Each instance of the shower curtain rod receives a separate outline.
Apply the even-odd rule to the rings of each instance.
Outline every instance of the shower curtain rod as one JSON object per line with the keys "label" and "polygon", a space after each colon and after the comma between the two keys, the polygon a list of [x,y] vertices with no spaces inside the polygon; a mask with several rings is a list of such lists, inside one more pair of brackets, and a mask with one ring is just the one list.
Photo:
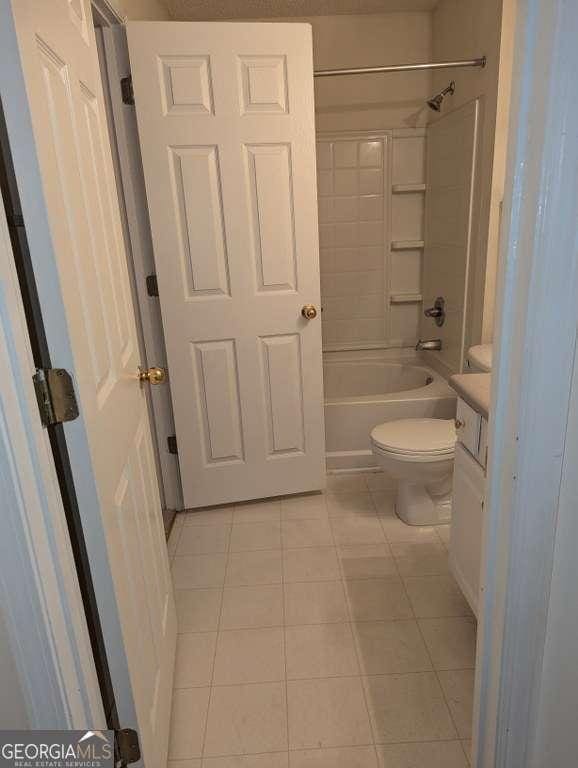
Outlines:
{"label": "shower curtain rod", "polygon": [[330,77],[334,76],[367,74],[405,71],[471,67],[480,67],[482,68],[486,66],[486,57],[484,57],[474,59],[438,62],[392,65],[362,68],[319,70],[314,71],[314,77]]}

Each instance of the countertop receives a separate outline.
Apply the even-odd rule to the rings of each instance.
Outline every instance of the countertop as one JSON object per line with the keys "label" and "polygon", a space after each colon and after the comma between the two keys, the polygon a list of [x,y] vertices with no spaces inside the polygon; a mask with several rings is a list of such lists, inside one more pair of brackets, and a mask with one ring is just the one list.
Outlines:
{"label": "countertop", "polygon": [[491,373],[471,373],[467,374],[456,374],[451,376],[449,380],[449,384],[458,394],[461,398],[465,401],[476,411],[487,419],[489,418],[489,414],[491,398]]}

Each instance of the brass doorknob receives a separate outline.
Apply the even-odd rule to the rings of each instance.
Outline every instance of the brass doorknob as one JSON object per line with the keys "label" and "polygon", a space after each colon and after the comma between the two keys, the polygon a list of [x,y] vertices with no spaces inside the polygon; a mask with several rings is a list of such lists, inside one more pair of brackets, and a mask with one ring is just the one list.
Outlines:
{"label": "brass doorknob", "polygon": [[317,315],[317,310],[315,306],[311,304],[306,304],[301,308],[301,313],[304,318],[309,320],[314,319]]}
{"label": "brass doorknob", "polygon": [[154,386],[165,382],[167,377],[165,369],[156,366],[146,369],[138,368],[138,378],[141,383],[147,382]]}

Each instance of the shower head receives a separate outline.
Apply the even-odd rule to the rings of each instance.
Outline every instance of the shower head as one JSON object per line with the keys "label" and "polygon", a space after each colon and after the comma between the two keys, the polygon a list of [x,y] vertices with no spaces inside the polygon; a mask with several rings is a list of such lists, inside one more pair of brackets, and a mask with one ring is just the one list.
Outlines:
{"label": "shower head", "polygon": [[438,112],[441,110],[441,106],[444,99],[447,94],[453,94],[455,91],[455,82],[452,80],[447,87],[427,101],[427,105],[433,110]]}

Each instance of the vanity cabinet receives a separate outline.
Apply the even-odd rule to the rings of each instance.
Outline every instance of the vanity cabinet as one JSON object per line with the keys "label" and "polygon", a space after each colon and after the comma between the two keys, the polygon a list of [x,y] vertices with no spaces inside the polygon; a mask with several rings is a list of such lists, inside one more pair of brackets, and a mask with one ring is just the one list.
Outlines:
{"label": "vanity cabinet", "polygon": [[452,519],[450,538],[450,566],[453,574],[473,611],[477,616],[483,529],[485,497],[485,468],[487,460],[487,420],[461,399],[458,399],[456,422],[456,430],[458,441],[456,445],[453,484]]}

